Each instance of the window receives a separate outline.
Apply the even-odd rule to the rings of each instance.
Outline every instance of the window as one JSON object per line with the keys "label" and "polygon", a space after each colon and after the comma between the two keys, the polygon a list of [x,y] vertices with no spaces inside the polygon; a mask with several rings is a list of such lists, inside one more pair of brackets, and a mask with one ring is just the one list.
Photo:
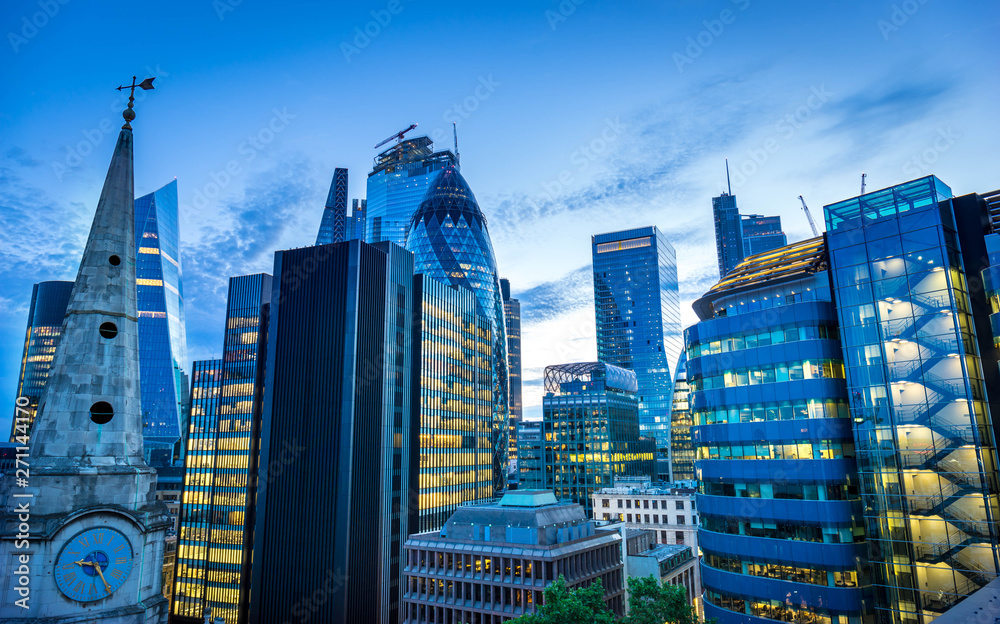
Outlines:
{"label": "window", "polygon": [[607,499],[603,499],[602,502],[602,507],[606,508],[610,507],[609,506],[610,501]]}
{"label": "window", "polygon": [[677,524],[686,524],[686,520],[685,516],[679,515],[677,517]]}
{"label": "window", "polygon": [[681,544],[685,543],[684,542],[684,533],[681,531],[677,531],[676,534],[676,543]]}
{"label": "window", "polygon": [[632,502],[631,500],[627,500],[626,503],[626,507],[630,509],[632,508]]}
{"label": "window", "polygon": [[655,524],[659,524],[660,520],[658,519],[660,518],[659,515],[655,515],[653,516],[654,522]]}
{"label": "window", "polygon": [[618,508],[622,508],[622,501],[623,500],[619,499],[617,501],[617,506]]}
{"label": "window", "polygon": [[684,502],[683,500],[677,500],[676,503],[676,508],[677,510],[681,510],[685,509]]}
{"label": "window", "polygon": [[658,501],[654,499],[652,502],[652,507],[653,509],[657,509],[658,507]]}
{"label": "window", "polygon": [[648,524],[650,523],[650,518],[649,514],[646,514],[644,515],[645,519],[645,523]]}
{"label": "window", "polygon": [[645,509],[649,509],[649,500],[647,499],[643,501],[643,508]]}

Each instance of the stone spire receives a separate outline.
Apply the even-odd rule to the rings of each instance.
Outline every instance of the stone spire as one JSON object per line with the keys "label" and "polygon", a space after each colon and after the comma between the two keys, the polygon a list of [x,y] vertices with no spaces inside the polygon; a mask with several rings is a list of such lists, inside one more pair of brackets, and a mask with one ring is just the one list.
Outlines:
{"label": "stone spire", "polygon": [[[45,392],[41,399],[30,442],[32,486],[37,486],[36,512],[57,512],[57,507],[114,503],[132,509],[142,508],[151,497],[154,472],[143,462],[143,424],[140,399],[134,222],[133,137],[130,122],[135,118],[132,96],[123,115],[126,121],[118,138],[66,312],[61,340],[56,352]],[[65,475],[130,475],[139,480],[128,493],[114,492],[108,479],[92,479],[88,486],[65,492],[62,501],[55,491],[68,484]]]}

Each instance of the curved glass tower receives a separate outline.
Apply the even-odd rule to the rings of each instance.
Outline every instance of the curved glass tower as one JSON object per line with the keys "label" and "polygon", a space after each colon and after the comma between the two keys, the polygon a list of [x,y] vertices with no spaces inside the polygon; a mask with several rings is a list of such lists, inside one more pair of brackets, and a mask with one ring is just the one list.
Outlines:
{"label": "curved glass tower", "polygon": [[484,217],[467,182],[452,164],[441,170],[428,189],[419,207],[411,219],[406,237],[406,248],[414,254],[414,273],[422,273],[451,285],[467,288],[475,294],[479,313],[491,322],[492,362],[494,489],[498,493],[506,488],[508,455],[508,390],[507,343],[503,302],[494,253]]}
{"label": "curved glass tower", "polygon": [[687,370],[693,424],[690,435],[697,453],[695,467],[700,484],[697,503],[701,519],[699,535],[706,618],[717,618],[720,624],[747,624],[769,620],[823,624],[867,624],[875,619],[847,388],[823,239],[817,238],[748,258],[693,305],[701,321],[686,330]]}

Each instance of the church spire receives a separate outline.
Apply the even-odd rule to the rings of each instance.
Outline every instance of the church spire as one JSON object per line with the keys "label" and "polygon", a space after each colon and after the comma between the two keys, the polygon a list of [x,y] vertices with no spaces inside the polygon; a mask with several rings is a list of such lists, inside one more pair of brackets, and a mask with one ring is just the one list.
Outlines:
{"label": "church spire", "polygon": [[144,467],[141,405],[140,400],[134,223],[133,139],[131,124],[134,118],[134,87],[152,88],[152,78],[136,85],[134,77],[131,88],[128,106],[123,112],[125,122],[119,134],[67,309],[62,335],[33,429],[30,444],[33,471],[47,467],[54,470],[122,465]]}

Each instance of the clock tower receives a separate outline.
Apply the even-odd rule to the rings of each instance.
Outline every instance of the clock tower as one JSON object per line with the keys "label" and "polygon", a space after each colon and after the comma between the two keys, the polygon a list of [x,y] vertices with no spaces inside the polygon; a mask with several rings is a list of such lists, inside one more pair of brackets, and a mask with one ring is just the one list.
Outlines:
{"label": "clock tower", "polygon": [[131,94],[65,316],[62,334],[30,434],[20,429],[20,462],[0,485],[0,572],[0,621],[7,623],[67,623],[164,624],[169,606],[161,591],[165,535],[171,523],[165,504],[155,499],[155,470],[143,461],[143,436],[140,400],[134,223],[133,152],[134,87],[152,88],[152,79],[125,87]]}

